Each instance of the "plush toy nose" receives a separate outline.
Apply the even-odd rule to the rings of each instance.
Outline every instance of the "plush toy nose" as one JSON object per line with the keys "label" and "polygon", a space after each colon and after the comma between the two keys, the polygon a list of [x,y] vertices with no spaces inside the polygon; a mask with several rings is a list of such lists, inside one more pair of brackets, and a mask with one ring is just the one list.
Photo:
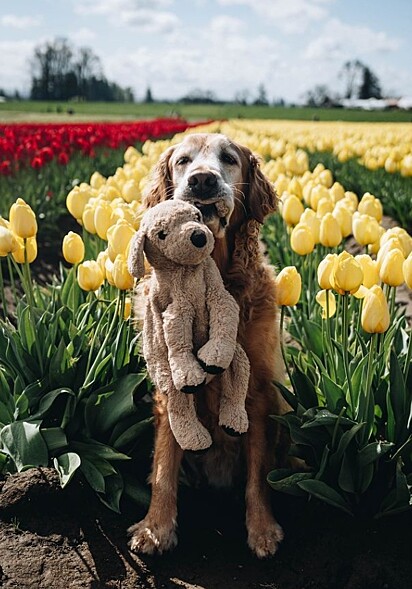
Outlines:
{"label": "plush toy nose", "polygon": [[207,241],[207,240],[206,236],[204,232],[199,230],[195,230],[192,234],[190,238],[191,241],[195,247],[200,248],[204,247],[206,245]]}

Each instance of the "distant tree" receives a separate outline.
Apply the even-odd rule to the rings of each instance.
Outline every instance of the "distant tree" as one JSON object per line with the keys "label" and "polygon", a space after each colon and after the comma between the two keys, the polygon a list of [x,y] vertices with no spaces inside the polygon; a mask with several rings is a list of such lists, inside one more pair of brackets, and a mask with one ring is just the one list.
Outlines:
{"label": "distant tree", "polygon": [[237,92],[236,93],[234,98],[234,102],[237,104],[246,105],[249,103],[250,97],[250,92],[248,89],[244,89]]}
{"label": "distant tree", "polygon": [[331,92],[326,85],[316,85],[315,87],[307,92],[305,96],[305,105],[313,107],[323,107],[330,106],[333,104],[333,100],[331,97]]}
{"label": "distant tree", "polygon": [[143,101],[145,103],[153,103],[154,101],[152,94],[151,89],[149,86],[146,91],[145,97]]}
{"label": "distant tree", "polygon": [[379,80],[369,67],[365,66],[363,72],[361,84],[359,90],[358,97],[362,99],[375,98],[382,98],[382,93],[381,86]]}
{"label": "distant tree", "polygon": [[359,60],[346,61],[339,74],[340,77],[344,79],[345,86],[344,97],[348,99],[351,98],[360,98],[365,99],[373,97],[378,98],[382,96],[381,86],[378,78],[374,72],[367,66]]}
{"label": "distant tree", "polygon": [[198,103],[211,104],[219,102],[216,97],[214,91],[198,89],[198,88],[192,90],[186,95],[181,98],[178,102],[189,104],[196,104]]}
{"label": "distant tree", "polygon": [[72,99],[122,101],[134,101],[133,93],[130,88],[123,89],[116,84],[107,81],[103,74],[100,59],[88,48],[82,48],[75,50],[65,38],[57,38],[56,40],[39,45],[35,48],[31,63],[32,76],[31,89],[31,98],[41,100],[65,100]]}
{"label": "distant tree", "polygon": [[261,82],[258,87],[257,92],[257,96],[253,104],[256,105],[268,105],[269,103],[268,99],[267,98],[267,93],[264,85]]}

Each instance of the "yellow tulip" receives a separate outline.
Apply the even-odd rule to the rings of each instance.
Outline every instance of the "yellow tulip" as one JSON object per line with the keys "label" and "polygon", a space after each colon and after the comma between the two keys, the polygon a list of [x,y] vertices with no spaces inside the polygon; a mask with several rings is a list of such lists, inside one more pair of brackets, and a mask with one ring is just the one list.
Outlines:
{"label": "yellow tulip", "polygon": [[382,263],[381,263],[379,272],[380,278],[383,283],[396,287],[404,283],[403,264],[405,259],[400,249],[393,249],[388,252],[383,259]]}
{"label": "yellow tulip", "polygon": [[357,260],[345,250],[334,259],[334,265],[330,277],[330,281],[334,290],[341,294],[349,293],[353,293],[357,291],[363,282],[363,271],[361,266]]}
{"label": "yellow tulip", "polygon": [[352,211],[353,214],[357,209],[358,205],[358,199],[357,195],[353,192],[349,191],[346,191],[345,194],[344,200],[348,205]]}
{"label": "yellow tulip", "polygon": [[114,284],[117,288],[121,290],[125,290],[133,288],[134,282],[134,277],[129,273],[128,268],[126,256],[120,254],[116,256],[116,257],[113,263],[113,270],[112,272]]}
{"label": "yellow tulip", "polygon": [[111,226],[107,231],[108,249],[109,256],[112,262],[114,262],[117,255],[120,254],[125,255],[130,242],[135,233],[134,228],[130,224],[123,220],[119,220],[116,224]]}
{"label": "yellow tulip", "polygon": [[386,298],[380,286],[374,284],[366,294],[363,300],[361,318],[361,324],[363,329],[369,333],[383,333],[389,328],[390,318],[389,310]]}
{"label": "yellow tulip", "polygon": [[297,304],[299,300],[301,292],[301,277],[295,266],[289,266],[282,269],[282,270],[277,276],[275,281],[276,283],[276,296],[277,304],[281,306],[293,306]]}
{"label": "yellow tulip", "polygon": [[25,263],[25,249],[26,253],[27,262],[30,264],[36,259],[38,251],[37,248],[37,242],[35,237],[30,238],[26,239],[26,245],[24,245],[24,239],[16,236],[17,244],[17,248],[12,253],[14,259],[17,263],[21,264]]}
{"label": "yellow tulip", "polygon": [[138,159],[141,155],[139,151],[133,146],[128,146],[124,154],[124,158],[125,162],[132,162]]}
{"label": "yellow tulip", "polygon": [[368,245],[376,242],[379,236],[379,226],[378,222],[375,217],[372,217],[368,215],[355,212],[352,219],[352,228],[353,234],[357,242],[361,245]]}
{"label": "yellow tulip", "polygon": [[95,260],[90,260],[79,264],[77,273],[77,277],[78,283],[81,288],[86,291],[95,291],[103,284],[104,278],[103,274],[99,265]]}
{"label": "yellow tulip", "polygon": [[83,261],[85,253],[85,247],[82,239],[80,235],[71,231],[63,238],[62,250],[64,259],[71,264],[77,264]]}
{"label": "yellow tulip", "polygon": [[382,220],[383,214],[383,209],[380,200],[376,198],[371,194],[367,192],[363,196],[360,202],[358,207],[358,211],[362,214],[366,214],[377,219],[378,223]]}
{"label": "yellow tulip", "polygon": [[313,235],[309,226],[302,223],[298,223],[292,231],[291,236],[291,248],[297,253],[302,256],[310,253],[314,250],[315,243]]}
{"label": "yellow tulip", "polygon": [[337,254],[329,254],[319,263],[317,270],[317,277],[319,285],[321,289],[328,290],[332,288],[332,285],[330,280],[331,274],[333,270],[335,261],[337,258]]}
{"label": "yellow tulip", "polygon": [[92,174],[92,175],[90,179],[90,186],[95,189],[100,189],[105,183],[106,179],[103,175],[96,171]]}
{"label": "yellow tulip", "polygon": [[123,315],[123,319],[125,320],[129,319],[131,315],[132,305],[132,300],[130,297],[126,297],[125,300],[124,311]]}
{"label": "yellow tulip", "polygon": [[328,190],[324,185],[320,184],[313,187],[310,194],[310,203],[309,203],[312,209],[317,210],[318,204],[322,198],[326,198],[326,199],[330,200],[330,195]]}
{"label": "yellow tulip", "polygon": [[90,202],[96,199],[91,199],[86,205],[83,212],[82,219],[82,224],[86,231],[92,234],[96,234],[96,230],[94,222],[95,207],[95,203]]}
{"label": "yellow tulip", "polygon": [[321,184],[327,188],[331,187],[333,183],[333,179],[332,172],[328,169],[324,169],[326,170],[321,171],[319,175],[318,174],[318,179],[320,183]]}
{"label": "yellow tulip", "polygon": [[[316,300],[320,305],[322,309],[322,318],[325,319],[334,315],[336,311],[336,300],[334,294],[329,290],[320,290],[316,296]],[[327,303],[327,298],[328,296],[328,306]],[[326,308],[329,306],[330,309]],[[330,311],[328,315],[328,310]]]}
{"label": "yellow tulip", "polygon": [[408,257],[406,259],[403,264],[403,268],[404,280],[407,285],[411,290],[412,288],[412,253],[410,253]]}
{"label": "yellow tulip", "polygon": [[299,181],[296,177],[293,177],[291,181],[289,183],[287,188],[287,192],[298,197],[301,201],[303,196],[302,191],[302,187]]}
{"label": "yellow tulip", "polygon": [[8,228],[4,226],[0,225],[0,257],[4,257],[13,252],[18,248],[18,244],[16,239],[12,232]]}
{"label": "yellow tulip", "polygon": [[382,248],[386,242],[394,238],[398,240],[404,255],[406,258],[412,251],[412,238],[405,229],[397,226],[389,229],[381,236],[380,245]]}
{"label": "yellow tulip", "polygon": [[380,240],[382,236],[385,232],[385,230],[380,224],[379,227],[379,235],[378,239],[375,242],[368,245],[368,253],[371,255],[377,254],[379,252],[380,246]]}
{"label": "yellow tulip", "polygon": [[108,201],[100,200],[94,211],[94,223],[98,236],[102,239],[107,240],[107,232],[112,223],[112,209]]}
{"label": "yellow tulip", "polygon": [[341,230],[342,236],[344,238],[349,236],[352,232],[352,212],[344,205],[339,204],[344,201],[339,201],[335,207],[332,213],[334,217],[337,221]]}
{"label": "yellow tulip", "polygon": [[122,196],[125,201],[129,203],[135,200],[141,200],[141,194],[138,181],[131,179],[125,182],[122,188]]}
{"label": "yellow tulip", "polygon": [[376,260],[373,260],[369,255],[365,254],[355,255],[355,260],[361,265],[363,272],[363,285],[367,288],[371,288],[375,284],[379,284],[380,280],[379,273],[379,266]]}
{"label": "yellow tulip", "polygon": [[322,218],[320,228],[320,243],[327,247],[336,247],[341,243],[342,239],[342,235],[340,227],[338,222],[331,213],[326,213],[324,217]]}
{"label": "yellow tulip", "polygon": [[300,217],[304,210],[304,206],[298,197],[291,193],[284,201],[282,198],[282,208],[281,213],[283,218],[288,225],[296,225],[299,221]]}
{"label": "yellow tulip", "polygon": [[334,182],[330,189],[330,193],[333,203],[337,204],[336,203],[341,200],[345,197],[345,191],[342,185],[338,182]]}
{"label": "yellow tulip", "polygon": [[91,188],[86,184],[83,183],[79,186],[75,186],[68,194],[66,198],[66,206],[70,213],[75,219],[80,220],[82,219],[83,212],[86,205],[89,200],[93,195]]}
{"label": "yellow tulip", "polygon": [[27,205],[23,199],[18,198],[15,203],[11,206],[9,215],[10,225],[10,230],[18,237],[25,239],[35,237],[38,228],[35,213],[28,204]]}
{"label": "yellow tulip", "polygon": [[326,213],[332,213],[334,209],[334,205],[332,201],[328,198],[327,198],[322,197],[318,203],[317,208],[316,215],[320,218],[324,217]]}
{"label": "yellow tulip", "polygon": [[316,215],[315,211],[310,208],[306,208],[300,218],[300,222],[308,226],[309,226],[313,236],[315,244],[319,243],[320,231],[320,219]]}

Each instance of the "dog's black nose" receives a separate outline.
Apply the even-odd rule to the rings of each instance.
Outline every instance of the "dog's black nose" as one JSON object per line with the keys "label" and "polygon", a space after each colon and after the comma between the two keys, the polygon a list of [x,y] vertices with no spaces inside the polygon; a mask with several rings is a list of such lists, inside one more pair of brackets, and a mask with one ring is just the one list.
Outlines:
{"label": "dog's black nose", "polygon": [[200,248],[204,247],[206,245],[207,241],[207,240],[206,236],[204,232],[199,230],[195,230],[190,237],[191,241],[195,247]]}
{"label": "dog's black nose", "polygon": [[217,179],[216,175],[212,172],[199,172],[191,175],[188,179],[188,185],[190,189],[196,196],[202,197],[208,197],[216,191],[217,185]]}

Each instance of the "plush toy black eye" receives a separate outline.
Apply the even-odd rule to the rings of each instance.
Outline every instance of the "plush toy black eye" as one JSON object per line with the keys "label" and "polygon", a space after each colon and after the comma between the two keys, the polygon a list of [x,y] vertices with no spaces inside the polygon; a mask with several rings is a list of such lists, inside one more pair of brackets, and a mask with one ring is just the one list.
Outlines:
{"label": "plush toy black eye", "polygon": [[166,239],[167,234],[162,229],[158,234],[159,239],[164,240]]}

